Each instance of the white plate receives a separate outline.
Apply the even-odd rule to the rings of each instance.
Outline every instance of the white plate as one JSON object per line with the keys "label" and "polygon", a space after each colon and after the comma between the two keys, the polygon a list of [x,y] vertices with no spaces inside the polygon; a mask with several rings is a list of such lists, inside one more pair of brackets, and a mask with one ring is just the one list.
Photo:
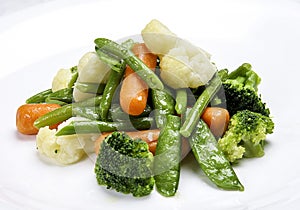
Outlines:
{"label": "white plate", "polygon": [[[0,83],[1,98],[0,179],[0,209],[182,209],[300,209],[300,195],[298,191],[300,184],[300,167],[299,138],[298,131],[300,127],[299,100],[299,71],[300,3],[295,1],[216,1],[164,1],[154,0],[143,5],[138,1],[75,1],[80,4],[69,4],[65,1],[58,1],[26,10],[0,19],[0,23],[3,27],[0,31],[1,82]],[[15,127],[15,114],[18,107],[23,104],[26,98],[39,91],[50,87],[52,78],[59,68],[76,65],[79,59],[85,52],[93,50],[93,39],[99,37],[117,39],[138,33],[153,18],[159,19],[178,35],[193,42],[211,53],[218,67],[227,67],[233,69],[244,62],[249,62],[262,78],[260,91],[271,110],[276,125],[274,134],[268,136],[268,144],[265,149],[266,155],[259,159],[244,160],[234,167],[245,188],[244,192],[223,191],[212,186],[198,168],[192,156],[183,162],[178,194],[172,198],[164,198],[154,190],[150,196],[143,198],[135,198],[115,193],[97,185],[93,170],[93,163],[88,158],[76,164],[64,167],[48,164],[40,159],[35,148],[35,137],[18,134]]]}

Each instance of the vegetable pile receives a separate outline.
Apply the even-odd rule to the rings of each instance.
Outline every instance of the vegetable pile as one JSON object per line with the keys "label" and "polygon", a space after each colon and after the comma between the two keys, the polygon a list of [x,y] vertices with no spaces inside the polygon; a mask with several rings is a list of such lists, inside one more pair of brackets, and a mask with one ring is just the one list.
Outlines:
{"label": "vegetable pile", "polygon": [[155,187],[160,194],[167,197],[176,195],[180,179],[180,162],[188,153],[192,153],[202,170],[211,181],[218,187],[225,190],[245,190],[233,168],[232,164],[244,158],[263,157],[267,134],[273,133],[274,126],[269,109],[263,101],[258,89],[261,79],[249,63],[244,63],[235,70],[218,69],[210,59],[210,54],[186,41],[179,38],[164,25],[156,20],[152,20],[142,31],[143,44],[130,39],[122,43],[118,43],[106,38],[95,38],[95,50],[84,55],[74,67],[59,70],[53,79],[51,88],[38,93],[27,99],[25,103],[18,108],[16,116],[16,127],[21,134],[36,135],[37,152],[60,164],[72,164],[78,162],[87,154],[96,154],[96,160],[94,170],[98,184],[122,193],[139,197],[149,195]]}

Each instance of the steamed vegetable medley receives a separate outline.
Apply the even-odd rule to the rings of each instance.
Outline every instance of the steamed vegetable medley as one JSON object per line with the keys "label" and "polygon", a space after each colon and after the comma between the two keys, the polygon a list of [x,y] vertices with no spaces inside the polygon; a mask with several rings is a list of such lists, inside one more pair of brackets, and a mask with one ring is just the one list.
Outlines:
{"label": "steamed vegetable medley", "polygon": [[24,134],[36,134],[37,149],[40,154],[60,164],[70,164],[80,161],[86,154],[97,154],[94,171],[98,184],[117,191],[139,197],[149,195],[155,186],[158,192],[164,196],[174,196],[178,188],[181,160],[189,153],[194,156],[202,170],[212,182],[221,189],[243,191],[244,187],[237,177],[232,165],[244,158],[260,157],[264,155],[264,147],[267,134],[273,133],[274,125],[269,110],[259,94],[258,89],[261,79],[248,63],[244,63],[235,70],[219,69],[210,61],[210,54],[186,41],[179,38],[160,22],[153,19],[142,31],[143,42],[136,42],[130,39],[120,44],[106,38],[95,38],[95,50],[85,54],[74,67],[59,70],[53,80],[52,87],[27,99],[25,104],[18,108],[16,122],[18,131]]}

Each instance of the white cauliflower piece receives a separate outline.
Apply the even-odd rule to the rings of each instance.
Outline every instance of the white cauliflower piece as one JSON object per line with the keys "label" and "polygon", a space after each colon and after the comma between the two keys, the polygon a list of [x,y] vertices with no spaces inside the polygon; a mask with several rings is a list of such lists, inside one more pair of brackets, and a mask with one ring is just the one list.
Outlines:
{"label": "white cauliflower piece", "polygon": [[68,68],[70,69],[61,69],[57,72],[52,81],[52,91],[54,92],[60,90],[60,89],[69,88],[73,85],[77,77],[77,73],[76,72],[75,73],[73,68]]}
{"label": "white cauliflower piece", "polygon": [[170,50],[168,54],[162,57],[160,63],[161,73],[160,75],[163,81],[168,85],[174,88],[185,88],[189,87],[192,88],[196,88],[207,83],[212,77],[216,71],[216,67],[212,64],[204,53],[196,47],[192,48],[191,46],[187,47],[179,45],[179,46]]}
{"label": "white cauliflower piece", "polygon": [[161,77],[164,82],[170,86],[174,88],[184,88],[188,87],[195,88],[206,84],[212,77],[217,70],[215,66],[211,63],[210,58],[210,54],[200,48],[195,46],[188,42],[179,38],[174,34],[163,24],[156,20],[152,20],[142,31],[142,36],[145,43],[148,48],[153,52],[160,55],[160,59]]}
{"label": "white cauliflower piece", "polygon": [[[106,64],[100,60],[95,52],[87,52],[79,61],[79,63],[77,67],[78,69],[78,77],[77,81],[79,82],[83,82],[96,83],[98,84],[107,82],[110,71],[110,67]],[[81,101],[88,98],[92,97],[95,95],[88,93],[84,93],[78,90],[75,84],[75,87],[73,91],[73,96],[75,101]]]}
{"label": "white cauliflower piece", "polygon": [[85,154],[93,153],[93,146],[95,141],[99,135],[91,134],[77,135],[55,136],[56,130],[50,130],[49,127],[44,127],[39,130],[36,139],[37,148],[39,153],[61,164],[65,165],[74,163],[79,161]]}
{"label": "white cauliflower piece", "polygon": [[146,26],[142,31],[141,33],[144,41],[149,50],[155,54],[160,55],[164,55],[168,53],[170,49],[172,49],[175,45],[177,41],[178,37],[172,32],[164,25],[156,19],[152,19]]}

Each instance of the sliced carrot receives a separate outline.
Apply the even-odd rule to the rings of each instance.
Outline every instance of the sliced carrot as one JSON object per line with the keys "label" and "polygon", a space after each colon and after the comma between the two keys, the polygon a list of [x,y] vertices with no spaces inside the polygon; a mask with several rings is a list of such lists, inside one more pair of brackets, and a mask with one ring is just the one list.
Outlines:
{"label": "sliced carrot", "polygon": [[[127,135],[133,139],[139,138],[146,142],[148,144],[150,152],[155,153],[156,146],[160,131],[159,129],[152,129],[154,130],[150,130],[136,131],[126,132]],[[98,154],[99,152],[100,146],[102,142],[106,137],[112,133],[113,132],[107,132],[109,133],[104,133],[95,141],[94,148],[95,153]]]}
{"label": "sliced carrot", "polygon": [[229,113],[226,109],[218,107],[207,107],[204,111],[201,117],[206,123],[209,127],[212,132],[216,137],[220,137],[223,135],[227,128],[229,121],[230,118]]}
{"label": "sliced carrot", "polygon": [[[62,107],[60,105],[56,104],[24,104],[19,107],[16,114],[16,126],[18,131],[23,134],[33,135],[38,133],[38,129],[33,125],[35,120],[41,116],[51,111],[60,107]],[[54,125],[49,128],[53,129],[57,127],[57,125]]]}
{"label": "sliced carrot", "polygon": [[[128,66],[127,66],[125,70],[125,77],[122,83],[120,94],[120,104],[123,111],[130,115],[136,116],[141,114],[144,110],[146,106],[147,102],[148,94],[148,87],[146,83]],[[157,56],[151,53],[148,49],[144,43],[139,43],[134,45],[132,49],[133,53],[137,56],[151,69],[155,69],[157,61]]]}

